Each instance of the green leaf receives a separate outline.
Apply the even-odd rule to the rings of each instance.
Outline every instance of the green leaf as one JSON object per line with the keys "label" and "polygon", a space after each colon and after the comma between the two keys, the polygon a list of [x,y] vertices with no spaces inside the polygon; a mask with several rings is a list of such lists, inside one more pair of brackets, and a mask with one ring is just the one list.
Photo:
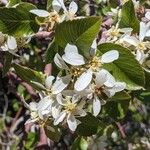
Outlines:
{"label": "green leaf", "polygon": [[7,7],[11,7],[21,2],[21,0],[9,0]]}
{"label": "green leaf", "polygon": [[22,66],[18,64],[15,64],[13,65],[16,72],[19,77],[20,75],[20,78],[29,84],[34,88],[37,90],[44,90],[43,88],[38,85],[37,84],[38,81],[40,85],[40,82],[42,85],[43,81],[44,75],[38,72],[26,67]]}
{"label": "green leaf", "polygon": [[117,121],[124,118],[128,110],[129,104],[130,101],[128,100],[122,100],[120,101],[108,101],[102,108],[102,114],[105,114],[105,117],[107,117],[111,118],[115,121]]}
{"label": "green leaf", "polygon": [[27,136],[27,138],[24,144],[24,146],[27,150],[31,150],[36,144],[38,140],[38,134],[34,132],[29,132]]}
{"label": "green leaf", "polygon": [[119,23],[119,27],[121,28],[130,27],[133,29],[133,32],[137,32],[138,34],[139,30],[139,21],[136,16],[135,14],[134,5],[132,1],[133,0],[130,0],[124,4],[122,8],[121,15],[122,13],[121,19]]}
{"label": "green leaf", "polygon": [[71,148],[71,150],[87,150],[88,146],[88,143],[86,139],[82,137],[77,137],[74,142]]}
{"label": "green leaf", "polygon": [[87,17],[87,18],[72,20],[74,21],[66,21],[58,25],[57,25],[55,33],[56,42],[62,47],[64,48],[68,42],[69,43],[76,44],[76,45],[79,49],[79,52],[85,56],[85,57],[89,57],[89,50],[91,45],[93,41],[96,37],[98,33],[100,28],[101,20],[99,17]]}
{"label": "green leaf", "polygon": [[45,133],[48,138],[56,142],[58,142],[60,138],[62,133],[61,132],[60,128],[58,126],[54,126],[52,121],[50,120],[49,120],[45,123],[44,127]]}
{"label": "green leaf", "polygon": [[145,71],[144,74],[145,72],[145,88],[149,90],[150,90],[150,73]]}
{"label": "green leaf", "polygon": [[84,117],[77,118],[81,121],[81,124],[79,124],[76,131],[78,135],[83,136],[89,136],[93,135],[97,133],[99,128],[100,122],[97,118],[92,115],[93,114],[87,113],[89,114]]}
{"label": "green leaf", "polygon": [[13,60],[13,55],[11,53],[7,52],[5,54],[5,59],[3,69],[3,75],[4,77],[9,70],[11,66],[12,58]]}
{"label": "green leaf", "polygon": [[46,63],[46,64],[51,63],[53,61],[54,57],[58,50],[58,46],[55,41],[54,39],[49,45],[46,51],[46,59],[45,57],[46,61],[45,59]]}
{"label": "green leaf", "polygon": [[140,4],[143,5],[148,1],[146,0],[139,0]]}
{"label": "green leaf", "polygon": [[131,97],[127,92],[123,91],[119,92],[117,92],[114,96],[110,98],[111,101],[115,101],[126,100],[130,100],[131,98]]}
{"label": "green leaf", "polygon": [[27,4],[24,4],[20,5],[16,8],[0,8],[0,31],[4,33],[5,34],[13,35],[18,36],[28,36],[38,31],[39,27],[36,23],[35,19],[35,15],[29,13],[29,8],[31,9],[35,8],[34,5],[25,3]]}
{"label": "green leaf", "polygon": [[47,4],[46,9],[49,10],[51,9],[52,3],[53,0],[47,0]]}
{"label": "green leaf", "polygon": [[111,72],[112,76],[113,75],[117,81],[121,81],[126,83],[127,85],[126,89],[133,90],[141,89],[144,85],[145,80],[144,73],[144,72],[141,66],[137,60],[136,60],[134,55],[132,54],[130,50],[119,45],[110,43],[105,43],[98,46],[98,48],[99,52],[103,54],[108,51],[113,50],[117,50],[119,53],[119,59],[114,61],[113,63],[105,64],[104,63],[104,68]]}

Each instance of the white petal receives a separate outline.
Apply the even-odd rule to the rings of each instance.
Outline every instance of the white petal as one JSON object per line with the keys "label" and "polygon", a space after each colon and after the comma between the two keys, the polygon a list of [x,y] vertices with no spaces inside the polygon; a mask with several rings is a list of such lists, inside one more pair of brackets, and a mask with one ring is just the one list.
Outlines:
{"label": "white petal", "polygon": [[95,82],[98,87],[101,87],[107,80],[107,71],[105,69],[101,69],[100,71],[95,74],[96,75]]}
{"label": "white petal", "polygon": [[52,83],[55,78],[54,76],[48,76],[45,81],[45,84],[46,88],[50,89],[52,85]]}
{"label": "white petal", "polygon": [[107,71],[107,81],[103,84],[109,88],[113,87],[114,86],[116,82],[114,77]]}
{"label": "white petal", "polygon": [[101,58],[101,62],[104,63],[108,63],[113,62],[113,61],[118,59],[119,57],[119,52],[115,50],[110,50],[112,51],[109,51],[103,54]]}
{"label": "white petal", "polygon": [[66,65],[64,61],[58,53],[57,53],[54,58],[54,61],[55,63],[59,68],[68,70],[69,69],[67,65]]}
{"label": "white petal", "polygon": [[92,71],[89,69],[81,75],[77,80],[75,83],[74,87],[76,91],[81,91],[85,89],[90,83],[92,79]]}
{"label": "white petal", "polygon": [[52,110],[51,108],[53,118],[57,118],[59,115],[61,111],[61,107],[62,108],[57,102],[54,102],[52,105]]}
{"label": "white petal", "polygon": [[62,4],[57,1],[59,0],[53,0],[52,2],[52,6],[55,11],[58,12],[59,12],[62,6],[60,5]]}
{"label": "white petal", "polygon": [[147,12],[145,15],[146,18],[150,20],[150,12]]}
{"label": "white petal", "polygon": [[37,111],[37,103],[35,102],[30,102],[29,105],[30,110],[33,111]]}
{"label": "white petal", "polygon": [[137,50],[136,54],[136,58],[139,62],[141,60],[143,55],[142,56],[142,51],[138,50]]}
{"label": "white petal", "polygon": [[52,101],[49,97],[48,95],[47,97],[46,97],[39,101],[37,109],[40,110],[44,110],[51,106],[52,102]]}
{"label": "white petal", "polygon": [[75,131],[77,127],[77,122],[74,116],[75,115],[69,114],[67,118],[67,122],[70,130]]}
{"label": "white petal", "polygon": [[95,39],[92,44],[91,46],[90,53],[91,56],[95,56],[97,48],[97,44],[96,39]]}
{"label": "white petal", "polygon": [[57,94],[61,92],[67,87],[70,82],[71,78],[71,75],[67,75],[67,76],[56,79],[56,80],[52,87],[52,92],[53,94]]}
{"label": "white petal", "polygon": [[71,14],[75,14],[76,13],[78,9],[78,5],[73,1],[72,1],[69,6],[69,11]]}
{"label": "white petal", "polygon": [[125,89],[126,88],[126,84],[123,82],[116,82],[115,86],[112,88],[115,92],[119,92]]}
{"label": "white petal", "polygon": [[13,50],[15,50],[17,47],[17,43],[15,38],[11,36],[8,36],[7,43],[8,49]]}
{"label": "white petal", "polygon": [[150,37],[150,28],[146,33],[146,37]]}
{"label": "white petal", "polygon": [[48,12],[44,10],[38,9],[34,9],[29,11],[31,12],[29,13],[32,13],[40,17],[48,17],[49,16],[49,12]]}
{"label": "white petal", "polygon": [[73,102],[74,104],[78,102],[80,100],[81,96],[77,94],[74,94],[71,100],[72,100],[72,104]]}
{"label": "white petal", "polygon": [[122,28],[121,30],[120,28],[120,32],[125,33],[130,33],[134,30],[131,28]]}
{"label": "white petal", "polygon": [[74,45],[67,44],[67,46],[65,48],[65,53],[62,57],[64,61],[71,65],[72,65],[76,66],[85,64],[85,62],[83,56],[78,53],[78,50],[76,46]]}
{"label": "white petal", "polygon": [[101,109],[101,105],[100,101],[97,96],[96,96],[93,101],[93,115],[96,116],[98,115]]}
{"label": "white petal", "polygon": [[140,22],[140,27],[139,36],[139,40],[142,41],[143,41],[144,37],[145,37],[147,28],[146,29],[146,24],[144,22]]}
{"label": "white petal", "polygon": [[136,47],[139,43],[140,41],[136,38],[132,36],[126,35],[128,36],[123,37],[122,40],[128,43],[129,44],[130,44]]}
{"label": "white petal", "polygon": [[62,112],[61,112],[59,116],[54,120],[54,125],[58,125],[59,123],[63,121],[66,116],[66,112],[64,111]]}
{"label": "white petal", "polygon": [[57,101],[59,104],[64,106],[66,104],[66,100],[63,98],[61,93],[59,93],[56,97]]}

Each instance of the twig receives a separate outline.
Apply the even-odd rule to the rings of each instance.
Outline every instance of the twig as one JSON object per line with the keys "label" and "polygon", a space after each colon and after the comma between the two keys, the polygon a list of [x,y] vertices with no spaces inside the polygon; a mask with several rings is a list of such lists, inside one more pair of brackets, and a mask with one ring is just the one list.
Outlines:
{"label": "twig", "polygon": [[116,122],[116,124],[118,127],[122,137],[125,138],[126,138],[126,136],[123,128],[119,122]]}

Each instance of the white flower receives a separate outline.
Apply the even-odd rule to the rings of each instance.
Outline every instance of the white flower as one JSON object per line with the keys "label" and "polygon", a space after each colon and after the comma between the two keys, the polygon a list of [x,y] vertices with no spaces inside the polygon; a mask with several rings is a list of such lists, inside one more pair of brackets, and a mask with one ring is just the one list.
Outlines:
{"label": "white flower", "polygon": [[45,85],[47,89],[50,93],[52,95],[53,95],[57,94],[61,92],[66,88],[69,83],[68,79],[72,78],[68,75],[68,76],[63,77],[59,78],[61,77],[57,77],[55,82],[52,84],[53,80],[55,79],[54,76],[48,76],[45,81]]}
{"label": "white flower", "polygon": [[60,105],[62,106],[61,109],[62,110],[57,118],[55,118],[54,123],[54,125],[58,125],[61,122],[65,120],[66,120],[68,125],[70,129],[70,130],[75,131],[77,127],[77,123],[76,116],[85,116],[86,114],[86,113],[83,109],[84,104],[85,106],[85,101],[81,100],[80,101],[80,97],[76,95],[70,96],[66,96],[64,99],[61,94],[58,94],[57,96],[57,100]]}
{"label": "white flower", "polygon": [[[76,46],[74,45],[67,44],[67,46],[65,48],[65,53],[62,57],[57,53],[54,58],[54,61],[57,66],[61,69],[66,70],[66,74],[68,74],[63,78],[65,78],[68,84],[69,84],[69,82],[73,79],[74,79],[82,73],[82,69],[84,69],[80,66],[86,63],[85,62],[83,56],[78,53],[78,50]],[[70,68],[65,62],[67,62],[67,63],[72,65]]]}
{"label": "white flower", "polygon": [[8,35],[7,40],[4,44],[5,45],[1,46],[1,49],[4,51],[8,51],[13,54],[15,54],[15,53],[17,50],[17,44],[16,40],[13,36],[9,36]]}
{"label": "white flower", "polygon": [[[94,73],[100,70],[103,64],[108,63],[110,63],[118,59],[119,55],[118,51],[114,50],[109,51],[105,53],[100,57],[94,56],[89,61],[85,61],[83,56],[78,53],[78,50],[76,46],[74,45],[67,44],[66,48],[65,49],[65,53],[61,58],[59,54],[56,54],[54,60],[55,63],[59,68],[64,69],[69,72],[69,74],[75,82],[76,78],[77,80],[75,83],[74,87],[76,91],[81,91],[85,89],[90,83],[92,79]],[[72,66],[70,68],[65,64],[67,63]],[[93,49],[92,50],[93,52]]]}
{"label": "white flower", "polygon": [[[69,6],[69,10],[68,11],[64,4],[64,1],[62,0],[53,0],[52,2],[52,6],[54,10],[54,12],[49,13],[49,12],[45,10],[37,9],[30,10],[30,12],[40,17],[44,17],[45,18],[47,17],[52,18],[51,23],[54,18],[56,22],[61,22],[65,20],[70,20],[74,19],[76,13],[78,9],[78,8],[77,4],[73,1],[71,2]],[[60,20],[60,16],[58,14],[61,8],[64,10],[64,14],[62,16]]]}
{"label": "white flower", "polygon": [[114,96],[116,92],[119,92],[125,89],[126,85],[124,82],[116,82],[114,78],[107,70],[103,69],[101,69],[101,70],[95,73],[95,77],[94,82],[89,85],[88,89],[88,93],[87,98],[92,99],[93,101],[93,112],[94,116],[97,116],[99,113],[101,109],[101,102],[105,103],[104,102],[103,97],[103,93],[104,93],[109,97],[110,97]]}
{"label": "white flower", "polygon": [[136,37],[127,35],[128,36],[123,37],[123,41],[129,43],[127,44],[133,45],[136,49],[136,59],[141,63],[143,63],[143,61],[147,56],[144,51],[150,48],[150,42],[148,41],[144,41],[145,36],[146,38],[147,30],[147,25],[145,23],[141,22],[140,23],[140,27],[139,36],[137,39]]}
{"label": "white flower", "polygon": [[93,74],[97,72],[102,69],[102,65],[106,63],[110,63],[118,59],[119,57],[119,52],[115,50],[111,50],[105,53],[100,57],[95,56],[93,57],[92,58],[88,63],[87,65],[88,69],[82,73],[80,77],[79,77],[75,83],[74,87],[76,91],[81,91],[85,89],[90,83],[93,77]]}
{"label": "white flower", "polygon": [[31,102],[28,106],[28,104],[25,105],[29,108],[30,111],[31,119],[27,120],[26,124],[28,123],[32,123],[38,121],[43,120],[48,117],[49,117],[49,116],[51,113],[51,107],[53,100],[48,96],[44,97],[37,103],[35,102]]}
{"label": "white flower", "polygon": [[112,26],[107,32],[107,37],[108,35],[107,41],[110,42],[114,42],[118,41],[116,40],[121,41],[122,37],[126,36],[127,35],[131,35],[131,33],[133,29],[131,28],[121,28],[121,30],[118,26],[118,23],[116,26]]}

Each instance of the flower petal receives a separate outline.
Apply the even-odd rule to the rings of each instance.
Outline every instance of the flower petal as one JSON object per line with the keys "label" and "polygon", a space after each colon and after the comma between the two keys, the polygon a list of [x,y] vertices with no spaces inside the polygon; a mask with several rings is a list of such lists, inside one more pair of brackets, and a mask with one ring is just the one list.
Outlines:
{"label": "flower petal", "polygon": [[58,12],[59,12],[62,6],[60,5],[62,4],[57,1],[59,0],[53,0],[52,2],[52,6],[55,11]]}
{"label": "flower petal", "polygon": [[37,9],[33,9],[29,11],[31,12],[29,13],[32,13],[40,17],[48,17],[49,16],[49,12],[45,11],[46,10]]}
{"label": "flower petal", "polygon": [[67,76],[59,78],[58,77],[52,87],[52,89],[51,89],[53,94],[57,94],[64,90],[68,85],[69,84],[71,79],[71,75],[67,75]]}
{"label": "flower petal", "polygon": [[52,83],[55,78],[54,76],[48,76],[45,81],[45,84],[46,88],[50,89],[52,85]]}
{"label": "flower petal", "polygon": [[150,20],[150,12],[146,12],[145,17]]}
{"label": "flower petal", "polygon": [[96,95],[93,101],[93,115],[96,116],[98,115],[101,109],[101,105],[100,101]]}
{"label": "flower petal", "polygon": [[8,49],[13,50],[15,50],[17,47],[17,43],[15,38],[11,36],[8,36],[7,43]]}
{"label": "flower petal", "polygon": [[118,59],[119,57],[119,52],[116,50],[112,50],[110,51],[109,51],[103,54],[101,58],[101,62],[104,63],[108,63],[113,62],[113,61]]}
{"label": "flower petal", "polygon": [[67,122],[70,130],[75,131],[77,127],[77,122],[74,116],[75,115],[69,114],[67,118]]}
{"label": "flower petal", "polygon": [[63,98],[61,93],[59,93],[56,97],[57,101],[59,104],[64,106],[66,104],[66,100]]}
{"label": "flower petal", "polygon": [[136,47],[139,43],[140,41],[135,37],[127,35],[128,36],[125,36],[121,39],[126,42],[127,42],[127,43],[132,45]]}
{"label": "flower petal", "polygon": [[65,53],[62,57],[64,61],[71,65],[72,65],[76,66],[85,64],[85,62],[83,56],[78,53],[78,50],[76,46],[74,45],[67,44],[67,46],[65,48]]}
{"label": "flower petal", "polygon": [[62,109],[61,105],[58,104],[56,100],[52,105],[52,108],[51,109],[53,118],[57,118],[59,115],[61,111],[61,107]]}
{"label": "flower petal", "polygon": [[37,103],[35,102],[30,102],[29,105],[30,110],[33,111],[37,111]]}
{"label": "flower petal", "polygon": [[48,95],[47,97],[46,97],[39,101],[37,108],[39,110],[44,110],[49,108],[47,107],[51,107],[52,101],[49,97]]}
{"label": "flower petal", "polygon": [[72,14],[76,14],[76,13],[78,9],[78,5],[73,1],[72,1],[69,6],[69,12]]}
{"label": "flower petal", "polygon": [[112,88],[115,92],[119,92],[125,89],[126,87],[126,83],[122,82],[116,82],[115,86]]}
{"label": "flower petal", "polygon": [[96,75],[95,82],[98,87],[101,87],[107,80],[107,71],[105,69],[101,69],[100,71],[95,74]]}
{"label": "flower petal", "polygon": [[143,41],[146,35],[146,29],[147,31],[146,24],[144,22],[140,22],[140,27],[139,36],[139,40],[142,41]]}
{"label": "flower petal", "polygon": [[81,91],[85,89],[90,83],[92,79],[92,71],[93,70],[89,69],[81,75],[77,80],[75,83],[74,87],[76,91]]}
{"label": "flower petal", "polygon": [[63,121],[67,114],[64,110],[63,112],[61,112],[59,116],[54,120],[54,125],[58,125],[59,123]]}
{"label": "flower petal", "polygon": [[66,65],[64,61],[58,53],[57,53],[54,58],[54,61],[55,63],[59,68],[68,70],[69,69],[67,65]]}

